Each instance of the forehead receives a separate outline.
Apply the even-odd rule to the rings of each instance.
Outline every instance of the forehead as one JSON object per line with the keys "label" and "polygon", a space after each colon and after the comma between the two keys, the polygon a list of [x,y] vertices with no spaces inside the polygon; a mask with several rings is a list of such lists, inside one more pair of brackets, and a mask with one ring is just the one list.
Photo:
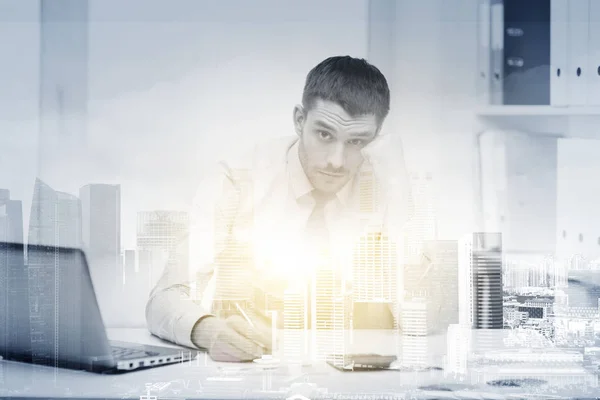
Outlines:
{"label": "forehead", "polygon": [[378,128],[375,114],[359,115],[351,115],[341,106],[337,103],[320,99],[317,99],[313,106],[307,114],[307,122],[314,124],[322,123],[339,130],[357,129],[362,130],[370,130],[374,131]]}

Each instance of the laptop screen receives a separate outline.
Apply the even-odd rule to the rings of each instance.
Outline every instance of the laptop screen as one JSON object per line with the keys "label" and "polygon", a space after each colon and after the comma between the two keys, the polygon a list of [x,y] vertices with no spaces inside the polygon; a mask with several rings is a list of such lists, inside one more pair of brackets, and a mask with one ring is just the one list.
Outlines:
{"label": "laptop screen", "polygon": [[94,292],[85,256],[81,250],[77,249],[38,245],[28,245],[0,242],[0,345],[0,353],[4,358],[53,366],[88,369],[97,366],[112,366],[113,362],[104,327]]}

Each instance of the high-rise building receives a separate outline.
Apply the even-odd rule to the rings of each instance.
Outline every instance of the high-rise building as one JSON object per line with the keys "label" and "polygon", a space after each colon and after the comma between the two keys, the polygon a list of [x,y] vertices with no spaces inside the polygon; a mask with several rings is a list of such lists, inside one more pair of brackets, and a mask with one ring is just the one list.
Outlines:
{"label": "high-rise building", "polygon": [[450,374],[456,377],[465,377],[469,371],[467,370],[471,343],[471,328],[468,326],[457,324],[452,324],[448,326],[447,335],[447,342],[446,365],[444,371],[445,374]]}
{"label": "high-rise building", "polygon": [[[235,169],[230,171],[237,186],[235,193],[228,192],[224,195],[233,196],[225,199],[223,204],[227,205],[216,213],[215,229],[215,253],[216,257],[214,311],[224,315],[230,312],[235,303],[246,309],[254,308],[254,303],[264,304],[266,299],[255,299],[256,294],[254,285],[248,282],[255,282],[252,278],[254,270],[254,247],[251,240],[254,223],[253,186],[249,171],[244,169]],[[235,232],[229,232],[231,228],[230,224],[235,217]],[[249,203],[241,203],[244,198]]]}
{"label": "high-rise building", "polygon": [[430,268],[424,278],[428,283],[427,292],[431,300],[437,307],[439,315],[436,319],[436,326],[441,329],[446,329],[449,325],[458,323],[459,306],[458,301],[459,292],[458,289],[458,241],[452,240],[435,240],[424,242],[424,254],[429,258]]}
{"label": "high-rise building", "polygon": [[305,288],[292,288],[285,290],[284,295],[283,325],[284,329],[283,338],[283,352],[287,363],[297,363],[301,362],[306,358],[308,350],[308,320],[307,309],[309,305]]}
{"label": "high-rise building", "polygon": [[402,331],[401,339],[402,347],[401,356],[402,354],[402,364],[408,367],[423,367],[427,365],[428,343],[428,326],[431,322],[429,306],[427,299],[410,295],[410,299],[406,299],[402,302],[400,315]]}
{"label": "high-rise building", "polygon": [[52,185],[74,191],[84,183],[77,181],[83,177],[78,175],[83,168],[73,168],[74,162],[84,159],[86,148],[89,80],[88,75],[88,0],[45,1],[41,0],[40,8],[40,88],[38,176]]}
{"label": "high-rise building", "polygon": [[[395,316],[398,296],[398,265],[396,243],[384,233],[371,231],[367,231],[360,238],[354,249],[352,275],[352,289],[354,306],[354,310],[367,309],[374,303],[387,305],[382,309],[392,309]],[[354,324],[358,327],[362,326],[361,320],[355,319]],[[394,323],[398,322],[394,318]]]}
{"label": "high-rise building", "polygon": [[[46,252],[27,253],[27,259],[29,278],[29,285],[31,340],[33,361],[37,362],[54,357],[54,364],[58,366],[59,360],[59,348],[63,351],[81,343],[81,337],[76,337],[77,333],[60,335],[59,320],[67,318],[81,318],[79,294],[76,289],[82,285],[73,284],[72,298],[67,301],[58,300],[59,285],[69,285],[74,278],[69,273],[73,267],[72,262],[78,262],[75,258],[62,258],[58,247],[81,247],[81,204],[79,199],[72,195],[56,191],[37,178],[35,185],[30,217],[28,246],[35,245],[46,245]],[[49,348],[55,348],[52,354],[46,353]]]}
{"label": "high-rise building", "polygon": [[347,288],[340,271],[330,266],[326,257],[323,258],[316,268],[311,284],[311,306],[312,310],[311,317],[311,338],[312,358],[321,361],[326,360],[337,366],[343,365],[348,359],[343,355],[348,354],[347,347],[349,343],[351,324],[352,300],[352,293]]}
{"label": "high-rise building", "polygon": [[502,273],[502,245],[500,233],[473,233],[462,238],[459,242],[459,322],[477,329],[503,329],[503,296]]}
{"label": "high-rise building", "polygon": [[380,195],[381,189],[379,181],[376,178],[372,169],[372,168],[366,166],[359,174],[359,212],[364,215],[368,215],[380,211]]}
{"label": "high-rise building", "polygon": [[97,285],[108,288],[118,287],[122,279],[121,274],[121,194],[120,185],[98,184],[89,184],[80,188],[79,196],[82,207],[82,241],[91,269],[98,278],[102,277],[102,282],[96,281]]}
{"label": "high-rise building", "polygon": [[405,231],[404,244],[404,251],[405,263],[414,265],[419,264],[424,250],[423,248],[425,241],[437,239],[437,221],[435,209],[435,200],[432,175],[427,172],[412,172],[410,175],[410,184],[414,205],[414,213],[412,218],[407,224]]}
{"label": "high-rise building", "polygon": [[132,283],[135,279],[135,275],[138,271],[136,254],[135,250],[131,249],[126,249],[123,253],[122,267],[122,272],[121,276],[122,282],[122,286],[123,290],[126,290],[126,286]]}
{"label": "high-rise building", "polygon": [[180,244],[184,243],[189,232],[189,217],[187,212],[159,210],[158,211],[138,212],[137,230],[138,267],[149,271],[150,279],[150,285],[154,286],[158,281],[166,265],[175,265],[183,271],[187,271],[188,263],[188,249]]}
{"label": "high-rise building", "polygon": [[18,300],[28,293],[28,276],[25,264],[23,242],[23,217],[21,201],[10,200],[10,192],[6,189],[0,189],[0,310],[4,310],[0,314],[0,357],[5,357],[9,355],[2,352],[2,349],[18,348],[30,345],[29,333],[30,328],[28,323],[24,323],[22,318],[15,318],[18,316],[27,315],[29,311],[28,303],[24,303]]}

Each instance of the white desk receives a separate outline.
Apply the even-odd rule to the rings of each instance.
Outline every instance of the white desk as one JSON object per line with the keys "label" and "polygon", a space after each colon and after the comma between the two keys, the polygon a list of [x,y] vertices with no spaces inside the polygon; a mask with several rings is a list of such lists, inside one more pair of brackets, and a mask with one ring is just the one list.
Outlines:
{"label": "white desk", "polygon": [[[394,392],[398,398],[444,398],[497,399],[520,394],[531,393],[531,389],[468,385],[457,381],[440,370],[431,370],[423,372],[377,371],[369,372],[341,372],[323,363],[317,363],[313,366],[292,368],[284,365],[272,372],[270,391],[263,371],[254,363],[215,363],[202,354],[193,361],[115,375],[105,375],[5,361],[0,361],[0,396],[37,397],[137,398],[147,394],[147,384],[169,383],[160,391],[157,385],[149,394],[161,398],[285,398],[300,392],[314,399],[320,394],[325,398],[331,398],[333,394],[347,394],[337,398],[356,398],[358,393],[370,394],[368,398],[377,398],[376,393],[385,398]],[[355,331],[352,352],[378,352],[386,354],[397,345],[391,332],[381,331]],[[150,344],[173,346],[152,336],[144,329],[112,329],[108,331],[110,339]],[[440,336],[428,338],[428,359],[431,364],[442,366],[446,348],[446,339]],[[421,388],[432,385],[445,385],[460,390],[456,392],[425,390]],[[571,388],[569,394],[576,395]]]}

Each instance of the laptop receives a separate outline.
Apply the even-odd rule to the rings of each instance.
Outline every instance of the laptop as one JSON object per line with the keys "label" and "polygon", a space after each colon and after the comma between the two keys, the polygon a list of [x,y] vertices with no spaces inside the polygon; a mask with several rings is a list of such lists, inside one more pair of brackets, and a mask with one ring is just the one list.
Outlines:
{"label": "laptop", "polygon": [[[109,341],[107,335],[94,290],[86,257],[82,249],[0,242],[0,354],[4,359],[51,366],[105,373],[123,372],[187,361],[198,354],[194,350]],[[27,265],[24,258],[24,248],[27,248]]]}

